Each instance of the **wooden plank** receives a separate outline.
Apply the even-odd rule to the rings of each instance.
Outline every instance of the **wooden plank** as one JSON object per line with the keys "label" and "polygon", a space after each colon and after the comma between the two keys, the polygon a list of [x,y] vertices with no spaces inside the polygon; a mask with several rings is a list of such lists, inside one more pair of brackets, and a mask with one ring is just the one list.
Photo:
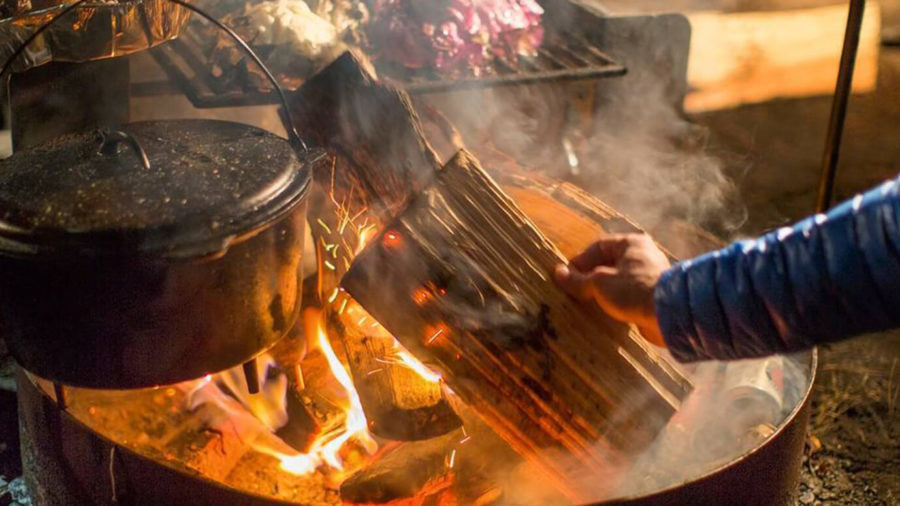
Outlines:
{"label": "wooden plank", "polygon": [[[782,11],[750,12],[729,12],[703,11],[686,13],[693,29],[688,69],[688,82],[691,90],[685,99],[685,109],[690,112],[700,112],[775,99],[833,94],[837,75],[848,8],[845,2],[837,5]],[[879,3],[870,1],[866,6],[853,84],[853,92],[862,93],[873,91],[877,81],[881,20]]]}
{"label": "wooden plank", "polygon": [[[847,1],[831,0],[612,0],[587,1],[614,15],[641,15],[675,12],[683,13],[689,20],[692,30],[687,80],[690,90],[685,99],[685,111],[700,112],[728,108],[780,98],[793,98],[833,94],[836,81],[848,8]],[[878,65],[881,37],[882,2],[869,1],[862,29],[853,85],[854,93],[873,92],[877,83]]]}
{"label": "wooden plank", "polygon": [[612,321],[595,307],[578,305],[554,285],[548,273],[566,257],[548,240],[464,150],[445,166],[431,185],[361,253],[342,282],[347,291],[404,344],[413,354],[440,368],[449,387],[522,455],[542,466],[574,499],[589,500],[596,496],[598,479],[611,484],[614,471],[620,467],[624,456],[651,441],[690,388],[688,382],[629,327]]}

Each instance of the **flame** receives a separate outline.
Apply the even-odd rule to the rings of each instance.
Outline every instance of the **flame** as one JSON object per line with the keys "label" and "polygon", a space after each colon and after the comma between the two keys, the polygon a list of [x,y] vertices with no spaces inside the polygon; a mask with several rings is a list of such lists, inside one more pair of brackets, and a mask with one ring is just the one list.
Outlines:
{"label": "flame", "polygon": [[372,454],[377,450],[377,444],[368,431],[367,422],[360,400],[349,374],[340,361],[332,348],[320,319],[316,326],[316,345],[325,358],[331,372],[343,390],[346,397],[344,428],[320,436],[312,443],[307,453],[299,454],[274,454],[280,461],[281,468],[287,472],[299,475],[311,473],[323,465],[337,471],[345,471],[345,465],[340,453],[347,443],[354,442],[360,445],[367,453]]}
{"label": "flame", "polygon": [[432,383],[440,383],[442,378],[440,374],[431,370],[421,362],[414,357],[407,351],[403,349],[399,349],[394,352],[398,362],[417,373],[422,378],[426,381]]}
{"label": "flame", "polygon": [[217,429],[234,431],[239,438],[250,443],[255,451],[277,458],[283,471],[298,475],[307,475],[324,468],[330,477],[340,476],[346,469],[341,453],[350,449],[350,444],[372,455],[377,449],[377,444],[368,431],[367,422],[359,397],[348,373],[333,350],[323,327],[320,315],[315,314],[316,322],[314,327],[315,345],[322,354],[334,378],[339,385],[343,398],[336,400],[345,413],[343,425],[319,435],[311,444],[306,453],[297,452],[273,432],[289,422],[286,407],[287,377],[282,373],[274,377],[266,372],[275,365],[270,356],[264,354],[257,360],[261,378],[265,378],[261,392],[255,395],[248,394],[241,366],[202,379],[181,384],[187,395],[188,407],[193,410],[208,402],[220,409],[208,411],[210,426]]}
{"label": "flame", "polygon": [[267,428],[273,432],[288,423],[288,415],[286,405],[286,398],[288,386],[287,377],[283,374],[279,374],[273,378],[268,378],[268,370],[276,366],[274,358],[266,353],[256,359],[258,377],[264,379],[261,385],[261,391],[257,394],[249,394],[245,375],[240,367],[235,368],[225,371],[216,375],[216,382],[225,386],[235,399]]}

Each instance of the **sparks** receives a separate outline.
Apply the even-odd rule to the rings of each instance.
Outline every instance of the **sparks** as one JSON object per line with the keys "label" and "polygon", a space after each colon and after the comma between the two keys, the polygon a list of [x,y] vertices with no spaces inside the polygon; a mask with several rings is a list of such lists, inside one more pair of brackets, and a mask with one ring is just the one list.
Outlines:
{"label": "sparks", "polygon": [[339,293],[339,292],[338,288],[335,288],[332,293],[328,299],[328,304],[334,303]]}
{"label": "sparks", "polygon": [[323,262],[326,267],[333,271],[337,270],[336,269],[336,267],[329,261],[326,260]]}
{"label": "sparks", "polygon": [[349,299],[344,299],[338,311],[338,313],[339,315],[343,313],[346,308],[348,300]]}
{"label": "sparks", "polygon": [[383,371],[383,368],[377,368],[372,370],[367,373],[367,376],[370,375]]}
{"label": "sparks", "polygon": [[452,450],[452,451],[450,455],[449,466],[452,469],[454,466],[456,454],[456,449]]}
{"label": "sparks", "polygon": [[443,331],[443,329],[439,329],[427,340],[426,344],[431,344],[438,338],[442,335]]}
{"label": "sparks", "polygon": [[317,221],[320,226],[329,234],[333,233],[332,232],[332,231],[326,223],[320,218],[318,218]]}

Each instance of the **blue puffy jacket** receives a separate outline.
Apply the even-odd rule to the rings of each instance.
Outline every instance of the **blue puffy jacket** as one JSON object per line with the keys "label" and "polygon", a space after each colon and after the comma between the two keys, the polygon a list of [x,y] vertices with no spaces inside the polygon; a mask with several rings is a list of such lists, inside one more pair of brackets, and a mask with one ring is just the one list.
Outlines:
{"label": "blue puffy jacket", "polygon": [[655,293],[656,312],[663,335],[672,354],[680,361],[747,358],[797,350],[861,334],[900,326],[900,182],[898,178],[841,204],[827,214],[810,217],[789,228],[783,228],[753,240],[739,241],[723,249],[675,265],[660,278]]}

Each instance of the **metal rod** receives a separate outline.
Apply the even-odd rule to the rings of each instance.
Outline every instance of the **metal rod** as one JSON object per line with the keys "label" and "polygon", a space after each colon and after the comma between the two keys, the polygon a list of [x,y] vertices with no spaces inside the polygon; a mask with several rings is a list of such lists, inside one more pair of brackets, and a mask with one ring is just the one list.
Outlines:
{"label": "metal rod", "polygon": [[256,358],[255,358],[248,361],[243,364],[243,373],[244,373],[248,389],[248,393],[253,394],[257,394],[260,390],[260,384]]}
{"label": "metal rod", "polygon": [[849,98],[852,90],[852,81],[865,7],[865,0],[850,0],[849,10],[838,76],[826,138],[821,177],[816,205],[816,212],[824,212],[831,206],[843,132]]}
{"label": "metal rod", "polygon": [[57,408],[60,410],[64,410],[67,408],[67,404],[66,399],[64,387],[61,383],[53,382],[53,388],[57,403]]}

